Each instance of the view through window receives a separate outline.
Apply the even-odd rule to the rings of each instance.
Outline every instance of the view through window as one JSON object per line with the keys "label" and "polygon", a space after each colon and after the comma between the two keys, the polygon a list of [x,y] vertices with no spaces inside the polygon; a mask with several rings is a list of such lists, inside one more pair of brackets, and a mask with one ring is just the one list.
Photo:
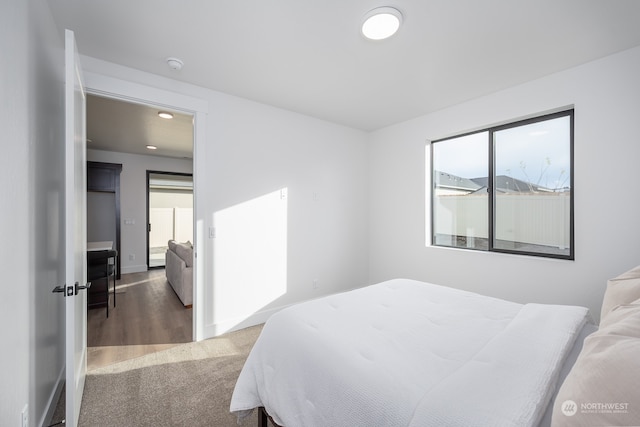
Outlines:
{"label": "view through window", "polygon": [[573,259],[573,193],[572,189],[573,143],[573,109],[463,135],[431,142],[431,225],[432,245]]}

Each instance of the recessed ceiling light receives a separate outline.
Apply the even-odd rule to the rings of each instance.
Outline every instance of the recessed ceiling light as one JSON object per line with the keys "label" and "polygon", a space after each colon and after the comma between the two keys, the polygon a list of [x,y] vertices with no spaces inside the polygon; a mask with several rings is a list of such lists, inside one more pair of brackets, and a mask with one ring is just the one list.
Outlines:
{"label": "recessed ceiling light", "polygon": [[157,146],[151,145],[146,145],[146,148],[150,150],[156,150],[157,148]]}
{"label": "recessed ceiling light", "polygon": [[380,7],[370,11],[366,14],[365,14],[361,30],[363,35],[367,38],[373,40],[382,40],[392,36],[397,32],[402,22],[402,15],[400,11],[391,7]]}
{"label": "recessed ceiling light", "polygon": [[158,116],[165,119],[171,119],[175,116],[173,114],[168,112],[160,111],[159,113],[158,111]]}

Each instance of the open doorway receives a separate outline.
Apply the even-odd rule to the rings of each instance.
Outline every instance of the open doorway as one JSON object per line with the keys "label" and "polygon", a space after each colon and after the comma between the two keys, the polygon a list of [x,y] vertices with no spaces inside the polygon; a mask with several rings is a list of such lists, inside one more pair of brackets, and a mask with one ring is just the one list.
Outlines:
{"label": "open doorway", "polygon": [[[97,162],[122,164],[121,197],[122,218],[116,222],[122,226],[122,244],[117,256],[122,262],[122,274],[108,302],[109,318],[101,308],[89,309],[87,327],[88,366],[90,370],[172,347],[193,340],[193,310],[186,309],[168,282],[163,269],[149,270],[147,226],[148,222],[148,171],[166,171],[189,182],[191,233],[193,233],[193,170],[194,114],[151,103],[133,102],[121,98],[89,93],[87,97],[87,160]],[[172,118],[164,118],[159,113],[164,113]],[[174,183],[174,188],[186,185]],[[105,225],[99,220],[98,229]]]}
{"label": "open doorway", "polygon": [[[187,114],[191,137],[188,144],[188,152],[183,156],[191,165],[191,172],[194,178],[194,220],[197,225],[193,243],[194,250],[204,251],[207,246],[199,224],[207,225],[208,221],[201,211],[200,197],[206,193],[198,183],[198,178],[207,167],[205,156],[198,156],[198,151],[206,146],[206,130],[208,125],[209,101],[204,99],[135,82],[115,77],[107,77],[86,71],[87,85],[86,89],[87,94],[146,105],[162,107],[156,110],[156,114],[166,108],[173,112],[181,112]],[[207,313],[212,313],[212,298],[206,298],[204,257],[198,257],[194,259],[193,272],[193,309],[188,311],[193,312],[192,321],[192,340],[203,340],[209,335],[206,326]],[[142,236],[143,244],[143,251],[140,258],[144,259],[144,236],[146,232],[146,225],[144,216],[140,216],[140,222],[144,227]],[[125,230],[122,235],[129,235],[128,228],[124,227],[130,219],[127,212],[123,212],[124,217],[122,223]],[[144,175],[141,181],[142,193],[139,197],[144,201]],[[163,167],[150,168],[146,169],[169,170]],[[152,270],[146,273],[161,272],[163,270]],[[125,253],[123,259],[130,257]],[[123,173],[128,172],[126,168]]]}
{"label": "open doorway", "polygon": [[148,227],[147,250],[147,264],[149,269],[165,267],[165,254],[168,247],[168,240],[184,243],[193,243],[193,179],[192,174],[186,174],[158,171],[147,171],[147,221]]}

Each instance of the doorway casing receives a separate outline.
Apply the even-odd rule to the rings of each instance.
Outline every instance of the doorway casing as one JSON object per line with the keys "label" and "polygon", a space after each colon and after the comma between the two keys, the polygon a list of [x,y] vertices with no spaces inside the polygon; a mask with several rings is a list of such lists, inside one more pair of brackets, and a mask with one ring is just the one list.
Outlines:
{"label": "doorway casing", "polygon": [[203,246],[203,240],[198,225],[198,174],[196,158],[198,147],[204,147],[206,142],[206,120],[208,112],[208,101],[201,99],[136,83],[85,71],[86,89],[88,93],[104,97],[141,104],[153,105],[187,113],[193,115],[194,119],[193,163],[194,195],[194,248],[193,333],[193,340],[198,341],[204,339],[205,324],[204,326],[205,291],[203,283],[203,274],[204,270],[201,259],[196,255]]}

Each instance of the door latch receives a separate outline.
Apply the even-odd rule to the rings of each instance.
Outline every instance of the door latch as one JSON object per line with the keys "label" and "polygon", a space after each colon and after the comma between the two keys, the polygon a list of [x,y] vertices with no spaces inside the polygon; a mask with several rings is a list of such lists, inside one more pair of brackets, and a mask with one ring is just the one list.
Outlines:
{"label": "door latch", "polygon": [[88,289],[91,287],[91,282],[87,282],[87,284],[83,286],[79,285],[79,283],[75,282],[74,286],[69,286],[63,285],[55,286],[51,293],[63,293],[63,296],[72,296],[77,295],[79,290]]}
{"label": "door latch", "polygon": [[54,288],[52,292],[55,293],[63,293],[63,296],[73,296],[74,294],[74,287],[72,286],[71,286],[62,285],[54,287]]}

